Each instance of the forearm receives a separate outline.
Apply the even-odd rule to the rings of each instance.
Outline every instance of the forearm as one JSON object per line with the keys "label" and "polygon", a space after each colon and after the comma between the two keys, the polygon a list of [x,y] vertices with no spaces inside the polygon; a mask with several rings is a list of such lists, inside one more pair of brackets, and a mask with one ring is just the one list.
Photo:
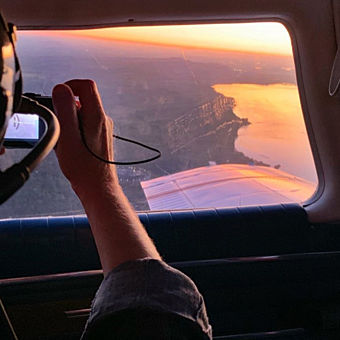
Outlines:
{"label": "forearm", "polygon": [[[72,80],[64,84],[58,84],[53,91],[53,103],[58,116],[61,127],[61,132],[57,147],[56,152],[61,169],[82,202],[88,217],[101,261],[104,275],[123,262],[147,257],[159,259],[160,257],[155,247],[121,189],[114,166],[98,160],[85,147],[79,128],[79,121],[82,122],[83,132],[91,150],[105,159],[112,160],[113,156],[113,121],[106,116],[95,83],[90,80]],[[80,107],[76,105],[75,96],[79,97]],[[86,164],[81,168],[79,164]]]}
{"label": "forearm", "polygon": [[91,192],[78,193],[88,217],[101,261],[103,270],[105,275],[118,265],[127,261],[148,257],[156,259],[161,259],[153,243],[127,199],[118,183],[111,183],[103,189],[99,188],[95,193]]}

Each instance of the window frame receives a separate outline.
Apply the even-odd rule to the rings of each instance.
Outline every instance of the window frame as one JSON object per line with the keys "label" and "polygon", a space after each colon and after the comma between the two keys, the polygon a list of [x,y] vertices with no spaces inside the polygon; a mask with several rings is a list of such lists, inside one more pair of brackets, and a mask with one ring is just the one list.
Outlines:
{"label": "window frame", "polygon": [[[54,12],[50,10],[51,4],[42,5],[38,13],[29,7],[30,3],[25,3],[26,10],[19,13],[9,1],[2,7],[12,20],[19,24],[20,29],[65,29],[132,26],[139,25],[153,25],[257,22],[272,21],[281,23],[286,27],[291,37],[297,81],[304,118],[318,176],[318,187],[314,195],[303,204],[312,222],[336,221],[340,219],[340,214],[337,210],[340,203],[340,167],[340,158],[336,155],[340,145],[338,130],[340,123],[337,118],[340,107],[340,102],[328,95],[328,83],[337,47],[334,23],[334,12],[332,0],[316,0],[312,2],[308,0],[258,0],[227,1],[215,0],[208,2],[200,0],[184,2],[176,0],[169,3],[155,0],[149,0],[147,4],[138,0],[113,4],[108,0],[103,0],[101,6],[94,3],[85,8],[78,8],[75,3],[69,4],[66,0],[62,0]],[[68,15],[64,15],[66,7]]]}

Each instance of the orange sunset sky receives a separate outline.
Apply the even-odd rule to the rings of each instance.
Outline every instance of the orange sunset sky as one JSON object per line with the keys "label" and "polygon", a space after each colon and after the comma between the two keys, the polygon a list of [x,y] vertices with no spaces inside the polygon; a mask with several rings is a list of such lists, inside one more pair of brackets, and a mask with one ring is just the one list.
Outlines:
{"label": "orange sunset sky", "polygon": [[101,29],[57,32],[60,34],[83,36],[104,39],[145,43],[194,48],[200,48],[218,50],[226,50],[261,53],[279,55],[291,55],[291,41],[288,33],[284,26],[278,23],[243,23],[239,24],[218,24],[196,25],[161,26],[137,27],[122,27]]}

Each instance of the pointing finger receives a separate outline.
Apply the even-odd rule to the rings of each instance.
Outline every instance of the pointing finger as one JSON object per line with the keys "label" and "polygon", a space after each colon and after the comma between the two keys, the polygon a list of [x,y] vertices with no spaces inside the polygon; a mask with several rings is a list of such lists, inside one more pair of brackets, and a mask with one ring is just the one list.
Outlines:
{"label": "pointing finger", "polygon": [[99,94],[97,88],[96,84],[93,80],[85,79],[74,79],[76,80],[71,80],[65,83],[71,88],[74,95],[79,97],[81,107],[78,111],[78,116],[84,129],[86,135],[94,137],[98,135],[100,128],[105,122],[105,114]]}
{"label": "pointing finger", "polygon": [[76,104],[73,93],[70,87],[64,84],[60,84],[54,87],[52,94],[54,108],[60,123],[61,129],[60,137],[58,143],[62,144],[64,143],[74,143],[79,144],[80,140],[79,126],[77,113]]}

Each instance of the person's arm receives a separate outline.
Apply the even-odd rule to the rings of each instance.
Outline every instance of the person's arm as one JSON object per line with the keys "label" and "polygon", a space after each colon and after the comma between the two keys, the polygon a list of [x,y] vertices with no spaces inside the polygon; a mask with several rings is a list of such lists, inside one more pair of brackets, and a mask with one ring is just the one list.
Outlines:
{"label": "person's arm", "polygon": [[[58,84],[53,91],[53,104],[61,126],[61,133],[56,149],[56,153],[61,169],[71,184],[73,189],[81,200],[89,220],[102,265],[104,276],[120,264],[129,261],[148,257],[160,260],[160,256],[123,192],[118,181],[115,166],[100,161],[91,155],[82,143],[78,119],[81,120],[86,140],[92,151],[106,159],[113,160],[113,122],[104,112],[96,85],[92,80],[72,80],[64,84]],[[74,96],[78,96],[81,106],[78,110]]]}

